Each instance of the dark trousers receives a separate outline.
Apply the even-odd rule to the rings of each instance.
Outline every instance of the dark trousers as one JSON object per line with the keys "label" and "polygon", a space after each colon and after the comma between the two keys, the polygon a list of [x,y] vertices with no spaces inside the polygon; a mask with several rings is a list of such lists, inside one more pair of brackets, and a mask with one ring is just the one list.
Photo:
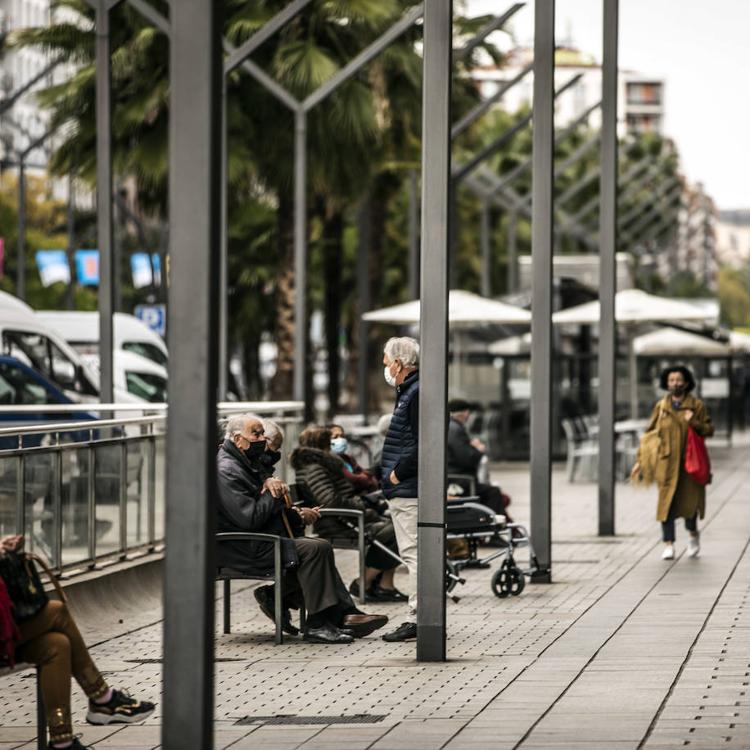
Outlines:
{"label": "dark trousers", "polygon": [[[664,542],[674,542],[676,538],[675,531],[675,526],[674,505],[671,505],[667,520],[662,523],[662,536]],[[690,518],[685,518],[685,526],[687,531],[693,533],[697,532],[697,524],[698,514],[697,512]]]}
{"label": "dark trousers", "polygon": [[335,566],[334,551],[330,543],[322,538],[296,538],[294,542],[299,558],[299,566],[285,575],[284,588],[284,597],[286,606],[299,607],[301,596],[307,611],[310,616],[329,610],[335,620],[358,611]]}

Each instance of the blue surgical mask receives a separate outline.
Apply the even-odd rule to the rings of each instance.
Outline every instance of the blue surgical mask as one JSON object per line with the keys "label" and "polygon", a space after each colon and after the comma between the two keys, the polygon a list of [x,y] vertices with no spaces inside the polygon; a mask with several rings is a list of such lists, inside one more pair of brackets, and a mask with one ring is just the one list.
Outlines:
{"label": "blue surgical mask", "polygon": [[346,438],[342,437],[338,437],[331,440],[331,450],[335,453],[339,454],[343,454],[347,452],[348,448],[348,442]]}

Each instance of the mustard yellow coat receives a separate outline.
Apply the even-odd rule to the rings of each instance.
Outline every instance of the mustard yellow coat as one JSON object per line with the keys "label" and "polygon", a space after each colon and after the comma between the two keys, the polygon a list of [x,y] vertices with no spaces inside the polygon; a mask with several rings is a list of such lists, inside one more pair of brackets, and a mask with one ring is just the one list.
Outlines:
{"label": "mustard yellow coat", "polygon": [[[665,521],[674,503],[674,518],[691,518],[697,511],[702,520],[705,513],[705,487],[694,481],[684,470],[684,457],[687,439],[688,426],[692,426],[696,433],[704,438],[714,435],[714,429],[709,415],[705,406],[701,400],[691,394],[686,394],[678,410],[673,408],[671,396],[669,394],[654,405],[647,430],[652,430],[658,425],[659,434],[661,439],[660,458],[656,471],[656,481],[659,490],[657,512],[657,521]],[[691,410],[695,413],[688,423],[683,414],[685,410]]]}

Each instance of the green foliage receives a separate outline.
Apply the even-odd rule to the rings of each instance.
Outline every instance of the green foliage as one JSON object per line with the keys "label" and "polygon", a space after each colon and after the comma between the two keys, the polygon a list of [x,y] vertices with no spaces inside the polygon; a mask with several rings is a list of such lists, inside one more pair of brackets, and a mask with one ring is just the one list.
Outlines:
{"label": "green foliage", "polygon": [[739,269],[728,267],[720,268],[718,279],[718,295],[720,302],[721,319],[723,323],[733,328],[750,326],[750,264]]}

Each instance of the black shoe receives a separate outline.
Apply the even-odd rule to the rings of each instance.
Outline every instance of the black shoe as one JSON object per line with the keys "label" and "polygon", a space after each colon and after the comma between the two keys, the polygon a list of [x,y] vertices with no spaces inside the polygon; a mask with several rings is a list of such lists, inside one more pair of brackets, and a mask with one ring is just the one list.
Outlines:
{"label": "black shoe", "polygon": [[141,721],[149,717],[153,712],[155,708],[153,703],[135,700],[126,691],[113,690],[112,697],[109,702],[101,704],[90,700],[86,721],[91,724],[102,725],[117,723],[129,724]]}
{"label": "black shoe", "polygon": [[327,644],[345,644],[352,643],[354,639],[352,635],[349,635],[334,627],[327,623],[322,626],[315,628],[307,628],[303,636],[303,640],[314,643]]}
{"label": "black shoe", "polygon": [[[273,591],[273,586],[262,586],[254,590],[254,596],[262,612],[275,624],[275,615],[274,617],[275,605]],[[299,629],[292,624],[289,609],[283,607],[281,627],[284,633],[294,636],[299,635]]]}
{"label": "black shoe", "polygon": [[[69,746],[68,750],[92,750],[89,747],[82,744],[77,737],[74,737],[72,744]],[[49,744],[48,747],[49,750],[56,750],[52,744]]]}
{"label": "black shoe", "polygon": [[[352,597],[359,599],[360,595],[359,578],[352,581],[349,587],[349,592]],[[373,585],[372,584],[365,590],[365,601],[368,602],[376,601],[374,593]]]}
{"label": "black shoe", "polygon": [[373,589],[372,594],[375,600],[381,602],[399,602],[401,603],[408,602],[408,596],[397,589],[387,589],[379,587]]}
{"label": "black shoe", "polygon": [[399,642],[414,639],[417,637],[417,624],[410,622],[404,622],[396,630],[383,636],[382,635],[382,640],[389,642]]}

